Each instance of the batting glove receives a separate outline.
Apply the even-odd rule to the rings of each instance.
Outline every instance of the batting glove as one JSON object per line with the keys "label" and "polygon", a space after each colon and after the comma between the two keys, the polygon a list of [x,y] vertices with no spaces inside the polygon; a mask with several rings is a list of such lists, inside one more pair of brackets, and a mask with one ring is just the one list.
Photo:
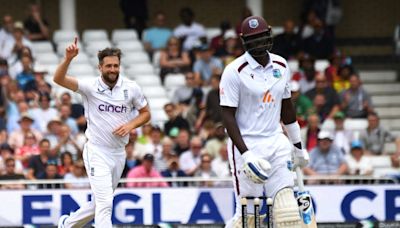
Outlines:
{"label": "batting glove", "polygon": [[306,149],[300,149],[296,147],[294,147],[293,158],[293,170],[294,170],[298,167],[303,168],[307,166],[309,162],[309,155]]}
{"label": "batting glove", "polygon": [[247,177],[248,178],[255,183],[260,184],[264,183],[268,178],[267,172],[271,169],[271,166],[269,162],[261,158],[256,157],[253,152],[248,150],[242,154],[242,158],[244,159],[244,164],[242,170]]}

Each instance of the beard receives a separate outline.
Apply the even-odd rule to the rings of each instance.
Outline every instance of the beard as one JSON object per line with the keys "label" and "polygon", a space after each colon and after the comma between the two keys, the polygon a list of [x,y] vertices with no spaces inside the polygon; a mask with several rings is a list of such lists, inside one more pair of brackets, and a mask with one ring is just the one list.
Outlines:
{"label": "beard", "polygon": [[102,77],[105,82],[109,84],[115,84],[117,81],[119,77],[119,72],[115,73],[102,73]]}

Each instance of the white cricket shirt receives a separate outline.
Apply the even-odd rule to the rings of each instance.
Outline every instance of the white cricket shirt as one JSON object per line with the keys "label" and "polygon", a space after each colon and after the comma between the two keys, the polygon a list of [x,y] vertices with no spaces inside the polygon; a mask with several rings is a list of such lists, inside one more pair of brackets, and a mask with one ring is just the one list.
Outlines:
{"label": "white cricket shirt", "polygon": [[291,98],[289,82],[291,75],[285,59],[269,52],[270,62],[264,67],[257,62],[251,55],[246,52],[227,66],[223,72],[220,84],[220,106],[236,107],[236,121],[241,132],[242,136],[272,136],[283,131],[280,123],[281,105],[282,99]]}
{"label": "white cricket shirt", "polygon": [[125,124],[133,119],[134,117],[133,111],[141,109],[147,105],[147,102],[140,88],[136,82],[127,79],[120,76],[116,84],[112,90],[102,81],[101,77],[96,77],[92,79],[78,81],[78,88],[77,92],[81,94],[83,103],[85,110],[85,115],[87,122],[87,129],[85,133],[90,143],[101,146],[115,148],[120,148],[125,146],[128,141],[128,135],[124,137],[117,136],[112,133],[118,127]]}

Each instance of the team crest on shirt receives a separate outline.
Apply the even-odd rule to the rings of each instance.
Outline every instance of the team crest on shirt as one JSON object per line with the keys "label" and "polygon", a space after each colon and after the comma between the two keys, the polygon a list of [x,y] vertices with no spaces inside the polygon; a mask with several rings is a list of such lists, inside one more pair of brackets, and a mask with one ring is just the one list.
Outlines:
{"label": "team crest on shirt", "polygon": [[273,73],[273,77],[278,79],[282,77],[282,75],[279,69],[274,69],[272,73]]}
{"label": "team crest on shirt", "polygon": [[259,24],[257,19],[252,19],[247,23],[249,23],[249,27],[255,29],[253,28],[257,28]]}
{"label": "team crest on shirt", "polygon": [[124,90],[123,91],[124,95],[124,99],[127,100],[128,100],[128,90],[126,89]]}

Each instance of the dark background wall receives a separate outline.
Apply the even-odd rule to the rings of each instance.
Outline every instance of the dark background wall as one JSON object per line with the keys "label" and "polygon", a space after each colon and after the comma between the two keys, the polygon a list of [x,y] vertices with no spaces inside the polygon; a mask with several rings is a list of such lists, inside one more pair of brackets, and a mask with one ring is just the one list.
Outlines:
{"label": "dark background wall", "polygon": [[[395,24],[400,23],[400,0],[341,0],[344,15],[340,23],[337,28],[337,36],[342,38],[357,37],[388,37],[392,36]],[[150,15],[159,10],[166,12],[168,19],[168,25],[172,27],[179,23],[178,12],[181,7],[188,6],[194,9],[198,21],[209,27],[217,27],[220,21],[224,19],[229,19],[235,25],[240,19],[242,10],[245,5],[245,0],[149,0],[149,11]],[[76,0],[77,10],[77,27],[79,31],[89,28],[104,28],[110,31],[114,28],[123,28],[122,14],[119,8],[118,0]],[[298,22],[301,9],[302,1],[298,0],[264,0],[264,16],[270,24],[274,26],[282,24],[285,19],[291,18]],[[19,0],[15,1],[7,0],[0,0],[0,15],[7,13],[11,14],[18,20],[24,19],[26,13],[26,5],[32,1],[26,0]],[[49,21],[53,30],[59,28],[59,9],[58,0],[38,0],[42,5],[45,16]]]}

